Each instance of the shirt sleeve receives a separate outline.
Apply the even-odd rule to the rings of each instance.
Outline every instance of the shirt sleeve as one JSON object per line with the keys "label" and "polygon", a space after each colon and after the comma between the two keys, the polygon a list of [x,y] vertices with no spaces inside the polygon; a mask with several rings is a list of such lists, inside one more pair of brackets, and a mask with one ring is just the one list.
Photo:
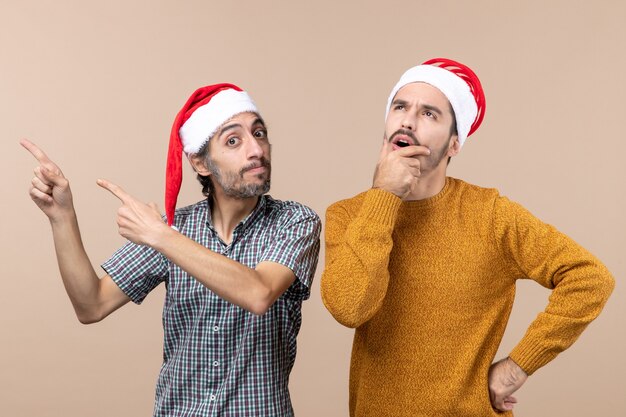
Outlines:
{"label": "shirt sleeve", "polygon": [[292,270],[296,277],[296,282],[287,290],[286,295],[290,295],[300,299],[305,299],[309,298],[312,281],[317,267],[320,245],[321,221],[315,212],[303,206],[298,205],[286,210],[282,217],[284,221],[279,222],[279,228],[275,237],[265,249],[259,262],[268,261],[275,262],[285,266]]}
{"label": "shirt sleeve", "polygon": [[518,204],[512,202],[505,198],[499,198],[495,205],[495,225],[496,241],[505,258],[509,260],[519,272],[520,276],[531,279],[552,290],[547,307],[533,321],[524,336],[509,355],[529,375],[546,364],[574,343],[589,323],[599,315],[614,287],[614,280],[607,268],[596,258],[566,235],[539,220]]}
{"label": "shirt sleeve", "polygon": [[102,267],[105,271],[119,287],[134,303],[139,304],[143,301],[148,294],[152,290],[168,277],[169,269],[168,260],[161,254],[148,246],[140,245],[131,242],[127,242],[124,246],[117,250],[109,260],[102,264]]}

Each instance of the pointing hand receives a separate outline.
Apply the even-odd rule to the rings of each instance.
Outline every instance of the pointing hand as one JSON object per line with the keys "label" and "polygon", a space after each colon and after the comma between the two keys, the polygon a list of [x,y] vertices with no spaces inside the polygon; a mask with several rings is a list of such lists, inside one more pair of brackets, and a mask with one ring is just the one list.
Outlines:
{"label": "pointing hand", "polygon": [[39,164],[34,170],[34,174],[29,191],[31,198],[50,220],[54,222],[68,216],[73,216],[74,212],[72,195],[68,181],[64,176],[61,170],[38,146],[26,139],[21,139],[20,144],[33,155]]}
{"label": "pointing hand", "polygon": [[117,220],[120,235],[135,243],[144,245],[153,246],[159,239],[159,233],[165,229],[169,229],[163,221],[161,216],[155,203],[146,204],[136,199],[126,192],[121,187],[103,179],[98,179],[97,184],[110,192],[122,202],[122,206],[119,208]]}

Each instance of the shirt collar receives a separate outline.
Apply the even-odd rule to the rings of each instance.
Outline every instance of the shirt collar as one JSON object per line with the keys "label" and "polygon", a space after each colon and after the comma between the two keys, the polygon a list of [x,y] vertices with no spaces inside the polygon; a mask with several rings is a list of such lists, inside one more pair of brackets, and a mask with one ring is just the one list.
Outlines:
{"label": "shirt collar", "polygon": [[[262,217],[263,211],[267,203],[267,199],[272,197],[265,195],[261,195],[255,207],[235,228],[233,232],[233,238],[243,233],[252,225],[258,220]],[[206,201],[206,225],[212,232],[217,233],[213,225],[212,221],[211,206],[210,197],[208,197]]]}

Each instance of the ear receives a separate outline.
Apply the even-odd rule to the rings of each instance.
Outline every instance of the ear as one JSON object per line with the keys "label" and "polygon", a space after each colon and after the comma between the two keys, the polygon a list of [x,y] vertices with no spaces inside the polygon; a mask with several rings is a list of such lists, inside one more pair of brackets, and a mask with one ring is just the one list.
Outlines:
{"label": "ear", "polygon": [[187,157],[191,165],[195,172],[203,176],[207,176],[210,175],[210,172],[206,167],[204,159],[200,157],[196,154],[189,154]]}
{"label": "ear", "polygon": [[461,149],[461,145],[460,143],[457,135],[453,135],[450,140],[450,141],[447,154],[448,157],[452,157],[455,156],[459,153]]}

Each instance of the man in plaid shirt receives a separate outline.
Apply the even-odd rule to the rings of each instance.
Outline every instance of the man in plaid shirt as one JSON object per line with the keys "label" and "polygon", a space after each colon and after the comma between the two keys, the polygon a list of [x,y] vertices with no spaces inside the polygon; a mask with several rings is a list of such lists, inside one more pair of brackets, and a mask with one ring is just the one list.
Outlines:
{"label": "man in plaid shirt", "polygon": [[[30,192],[31,197],[50,220],[61,276],[78,318],[83,323],[98,322],[131,300],[138,304],[161,282],[165,282],[167,290],[163,313],[165,339],[164,361],[157,384],[154,416],[293,416],[288,387],[289,375],[296,356],[296,338],[301,322],[301,302],[308,297],[319,253],[320,220],[312,210],[296,202],[274,200],[267,194],[270,184],[270,146],[264,122],[251,98],[236,85],[218,84],[197,89],[176,117],[170,140],[166,193],[166,224],[154,204],[143,204],[106,179],[97,182],[123,202],[118,214],[119,233],[130,241],[102,265],[107,275],[98,278],[83,247],[68,182],[58,167],[33,143],[23,139],[22,144],[39,162]],[[193,205],[174,211],[182,177],[181,162],[183,152],[187,155],[208,198]]]}

